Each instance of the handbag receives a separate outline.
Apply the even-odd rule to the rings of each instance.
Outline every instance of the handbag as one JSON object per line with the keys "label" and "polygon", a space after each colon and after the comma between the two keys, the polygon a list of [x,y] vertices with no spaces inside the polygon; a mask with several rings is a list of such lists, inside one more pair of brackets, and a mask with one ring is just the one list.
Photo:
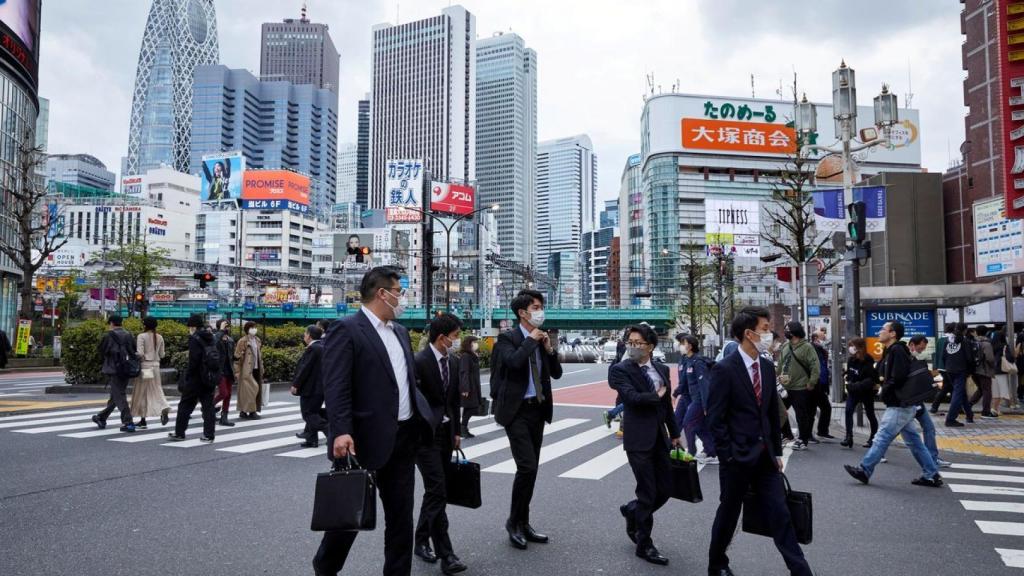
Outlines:
{"label": "handbag", "polygon": [[925,362],[915,359],[911,364],[911,370],[906,382],[900,387],[895,390],[896,398],[902,407],[914,406],[923,402],[930,402],[935,397],[936,391],[934,378]]}
{"label": "handbag", "polygon": [[1007,374],[1018,374],[1018,369],[1015,363],[1009,360],[1006,355],[1006,351],[1009,351],[1007,346],[1005,350],[1004,348],[1004,353],[1001,357],[1001,371]]}
{"label": "handbag", "polygon": [[[797,540],[801,544],[806,545],[812,543],[813,529],[813,520],[812,497],[811,493],[792,490],[787,477],[782,473],[784,485],[786,505],[788,509]],[[771,524],[768,514],[764,509],[764,504],[753,491],[748,491],[744,497],[743,508],[742,531],[752,534],[771,537]]]}
{"label": "handbag", "polygon": [[672,488],[671,497],[677,499],[693,503],[702,502],[703,498],[698,471],[698,464],[696,460],[683,460],[681,456],[682,450],[676,449],[671,453],[670,468],[672,479]]}
{"label": "handbag", "polygon": [[360,467],[355,457],[349,454],[344,464],[339,460],[335,460],[333,470],[317,474],[311,527],[311,531],[370,531],[376,528],[377,491],[374,474]]}
{"label": "handbag", "polygon": [[474,509],[482,507],[482,499],[480,479],[480,464],[468,461],[461,449],[455,449],[452,458],[445,462],[445,485],[448,504]]}
{"label": "handbag", "polygon": [[140,377],[144,380],[151,380],[155,378],[155,368],[142,368],[140,373]]}

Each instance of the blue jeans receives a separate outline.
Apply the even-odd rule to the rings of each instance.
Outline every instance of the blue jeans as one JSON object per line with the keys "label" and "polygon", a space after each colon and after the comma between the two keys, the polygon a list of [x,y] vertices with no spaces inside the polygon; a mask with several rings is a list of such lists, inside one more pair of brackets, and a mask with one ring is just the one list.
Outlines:
{"label": "blue jeans", "polygon": [[923,441],[934,461],[937,463],[939,459],[936,437],[936,431],[935,426],[924,404],[918,405],[915,417],[920,424],[922,429]]}
{"label": "blue jeans", "polygon": [[946,416],[945,423],[949,424],[957,419],[962,409],[965,412],[969,421],[974,420],[972,409],[967,397],[966,388],[967,373],[947,373],[953,384],[953,390],[949,408]]}
{"label": "blue jeans", "polygon": [[696,455],[696,438],[699,436],[703,446],[704,453],[711,458],[717,456],[711,435],[705,423],[705,416],[703,406],[698,402],[691,402],[687,408],[683,421],[683,429],[685,434],[688,452],[692,455]]}
{"label": "blue jeans", "polygon": [[613,419],[619,416],[623,412],[624,408],[624,404],[617,404],[615,407],[607,411],[610,419]]}
{"label": "blue jeans", "polygon": [[895,439],[897,435],[901,436],[922,469],[923,477],[932,478],[937,474],[937,465],[925,446],[914,425],[914,421],[918,406],[912,406],[907,408],[895,407],[887,407],[882,417],[879,430],[875,437],[873,445],[864,456],[860,466],[870,477],[873,473],[874,469],[884,456],[889,446]]}

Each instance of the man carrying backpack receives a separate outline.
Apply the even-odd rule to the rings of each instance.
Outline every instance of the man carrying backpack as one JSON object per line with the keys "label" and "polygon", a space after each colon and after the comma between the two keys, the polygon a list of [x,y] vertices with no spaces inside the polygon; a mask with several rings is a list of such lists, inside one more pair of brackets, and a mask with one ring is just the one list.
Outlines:
{"label": "man carrying backpack", "polygon": [[127,397],[127,387],[130,379],[138,376],[141,370],[141,363],[137,353],[135,338],[122,327],[122,317],[116,314],[108,317],[108,331],[101,341],[99,349],[102,359],[102,374],[107,375],[110,394],[106,407],[98,414],[92,416],[92,421],[101,429],[105,428],[107,419],[116,407],[119,411],[122,424],[120,432],[135,433],[135,428]]}
{"label": "man carrying backpack", "polygon": [[197,403],[201,404],[204,431],[200,441],[208,443],[213,442],[215,434],[216,414],[214,408],[213,394],[220,380],[222,364],[216,341],[212,333],[206,329],[201,315],[192,314],[187,323],[190,334],[188,345],[189,354],[188,367],[179,385],[179,389],[182,394],[178,406],[174,432],[168,434],[170,441],[180,441],[185,439],[185,432],[192,413]]}

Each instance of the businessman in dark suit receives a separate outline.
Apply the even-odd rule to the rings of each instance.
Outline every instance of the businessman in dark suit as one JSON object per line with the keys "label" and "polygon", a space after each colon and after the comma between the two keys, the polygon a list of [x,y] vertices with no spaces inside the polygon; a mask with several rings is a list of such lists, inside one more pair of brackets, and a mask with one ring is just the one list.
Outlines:
{"label": "businessman in dark suit", "polygon": [[782,475],[783,464],[779,413],[777,407],[776,377],[772,363],[760,357],[771,345],[773,338],[769,325],[769,312],[766,308],[752,307],[741,310],[732,322],[731,334],[740,344],[737,350],[725,357],[712,368],[707,410],[709,427],[720,462],[720,503],[713,526],[709,554],[709,576],[733,576],[726,551],[735,531],[746,492],[751,487],[761,502],[761,508],[768,517],[774,541],[792,575],[808,576],[812,574],[798,543],[786,503]]}
{"label": "businessman in dark suit", "polygon": [[617,391],[625,407],[623,446],[636,480],[636,498],[619,509],[626,520],[628,537],[636,544],[636,556],[658,565],[667,565],[669,561],[655,547],[651,538],[653,514],[667,502],[671,495],[672,485],[669,452],[672,446],[681,447],[680,434],[674,416],[670,392],[671,384],[669,369],[665,365],[652,361],[652,355],[659,338],[650,326],[640,325],[628,328],[626,342],[626,358],[611,367],[609,385]]}
{"label": "businessman in dark suit", "polygon": [[[408,576],[411,570],[413,542],[413,519],[416,451],[421,442],[430,442],[440,417],[435,416],[415,382],[415,363],[407,330],[394,320],[403,313],[406,300],[399,271],[391,267],[376,267],[365,273],[360,286],[362,306],[359,312],[332,323],[324,344],[322,374],[330,435],[330,458],[344,460],[350,454],[358,457],[361,466],[376,473],[376,481],[385,516],[385,555],[383,570],[385,576]],[[335,575],[342,569],[357,532],[326,532],[312,562],[316,575]]]}
{"label": "businessman in dark suit", "polygon": [[290,391],[294,395],[299,396],[301,415],[306,424],[304,430],[295,435],[305,440],[300,446],[309,448],[318,446],[320,432],[327,436],[328,424],[326,418],[326,411],[323,407],[324,399],[323,385],[321,379],[321,365],[323,354],[322,331],[316,324],[307,326],[303,339],[307,346],[297,364]]}
{"label": "businessman in dark suit", "polygon": [[[421,445],[417,453],[416,462],[422,476],[425,491],[421,506],[415,537],[414,553],[426,562],[434,563],[441,559],[441,569],[444,574],[453,574],[465,571],[467,567],[454,552],[448,533],[449,523],[445,509],[447,500],[444,463],[451,459],[454,448],[460,447],[461,441],[459,434],[461,426],[460,413],[459,362],[454,353],[454,343],[461,331],[461,323],[457,317],[447,312],[434,318],[429,325],[428,336],[431,343],[415,356],[418,385],[434,413],[441,415],[441,420],[434,431],[433,443]],[[434,548],[429,547],[432,539]]]}
{"label": "businessman in dark suit", "polygon": [[523,290],[510,302],[510,308],[520,322],[518,326],[500,334],[492,352],[492,357],[497,357],[501,372],[499,376],[500,388],[495,397],[495,421],[504,427],[517,468],[512,491],[510,514],[505,527],[515,548],[526,550],[528,542],[547,543],[549,537],[538,532],[531,526],[529,509],[536,480],[545,423],[552,422],[553,407],[551,394],[551,378],[559,379],[562,375],[557,346],[541,328],[545,318],[543,294],[533,290]]}

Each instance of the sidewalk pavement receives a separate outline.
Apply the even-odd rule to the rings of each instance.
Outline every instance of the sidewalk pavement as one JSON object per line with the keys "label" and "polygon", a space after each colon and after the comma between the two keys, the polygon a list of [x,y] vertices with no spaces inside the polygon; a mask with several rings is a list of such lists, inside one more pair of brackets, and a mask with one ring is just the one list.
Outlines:
{"label": "sidewalk pavement", "polygon": [[[980,455],[1005,459],[1024,460],[1024,413],[1005,409],[997,419],[982,419],[977,411],[975,415],[975,423],[961,428],[949,428],[944,425],[945,409],[949,405],[943,405],[939,413],[930,415],[936,427],[936,441],[940,452],[948,452]],[[844,406],[833,404],[833,420],[838,428],[833,430],[833,435],[840,436],[844,433]],[[865,427],[856,427],[856,416],[854,433],[866,437],[871,433],[865,418]],[[876,403],[876,412],[880,420],[884,408]]]}

